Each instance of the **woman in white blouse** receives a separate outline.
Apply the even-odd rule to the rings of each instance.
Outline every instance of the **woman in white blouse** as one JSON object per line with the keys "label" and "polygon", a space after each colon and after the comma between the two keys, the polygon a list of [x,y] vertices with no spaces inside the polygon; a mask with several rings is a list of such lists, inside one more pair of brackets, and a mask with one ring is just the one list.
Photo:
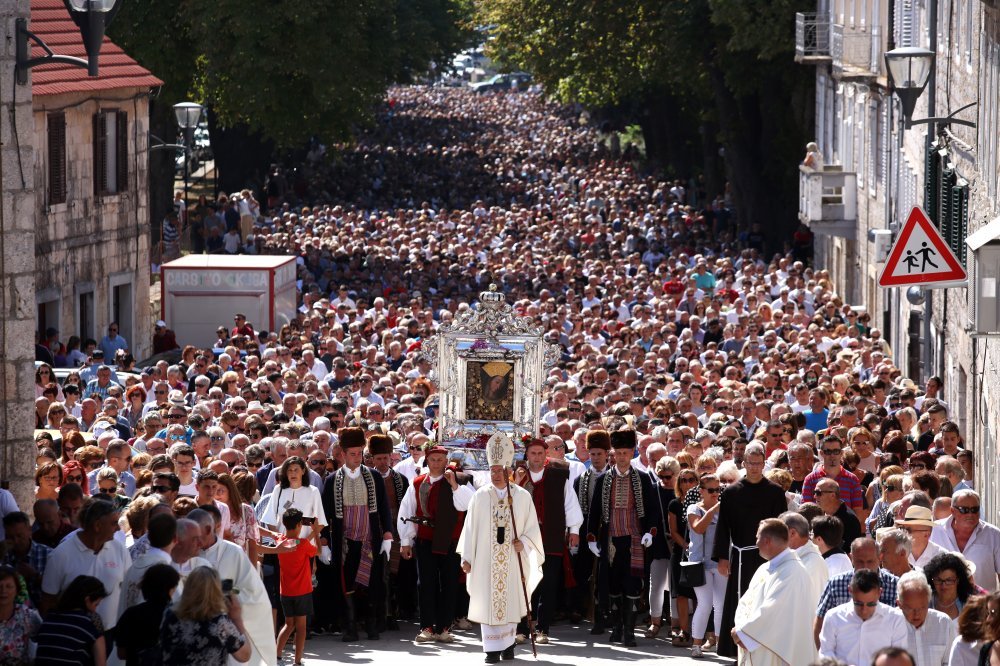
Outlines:
{"label": "woman in white blouse", "polygon": [[291,456],[284,461],[277,474],[279,483],[272,490],[270,501],[261,521],[268,530],[277,533],[284,533],[282,518],[287,509],[294,507],[302,512],[304,519],[300,539],[313,538],[319,548],[318,536],[321,530],[328,524],[322,504],[320,489],[311,485],[305,461],[300,456]]}

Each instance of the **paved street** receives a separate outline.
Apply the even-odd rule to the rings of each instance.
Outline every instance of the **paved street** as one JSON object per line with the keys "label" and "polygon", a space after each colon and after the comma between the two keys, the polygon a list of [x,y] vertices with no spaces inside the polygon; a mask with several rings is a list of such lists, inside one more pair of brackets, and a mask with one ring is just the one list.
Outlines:
{"label": "paved street", "polygon": [[[388,664],[395,660],[405,659],[405,664],[423,664],[472,666],[483,662],[478,629],[454,632],[458,641],[450,645],[417,646],[411,640],[418,630],[416,626],[404,624],[402,631],[385,633],[379,641],[367,641],[346,645],[340,642],[339,636],[313,638],[306,645],[305,663],[309,666],[321,664]],[[700,659],[690,658],[688,649],[672,648],[666,639],[648,640],[637,635],[638,648],[628,649],[606,643],[608,635],[593,638],[589,633],[589,625],[574,627],[563,625],[554,628],[551,645],[538,646],[538,661],[531,659],[530,645],[518,646],[516,662],[560,665],[579,664],[585,659],[588,666],[627,662],[641,664],[668,658],[669,663],[684,666],[699,664],[722,664],[727,662],[713,655]]]}

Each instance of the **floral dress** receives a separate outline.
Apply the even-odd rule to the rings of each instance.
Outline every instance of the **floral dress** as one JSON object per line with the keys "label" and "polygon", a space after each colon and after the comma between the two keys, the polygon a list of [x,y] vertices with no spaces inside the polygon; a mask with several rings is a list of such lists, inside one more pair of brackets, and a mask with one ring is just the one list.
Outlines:
{"label": "floral dress", "polygon": [[242,511],[242,520],[238,521],[233,520],[230,524],[230,533],[233,541],[247,552],[247,543],[250,541],[258,541],[260,537],[259,527],[254,510],[250,505],[244,503],[241,505]]}
{"label": "floral dress", "polygon": [[240,649],[246,643],[246,638],[227,615],[222,614],[208,620],[181,620],[169,606],[165,612],[160,634],[160,642],[162,650],[163,666],[224,666],[230,654]]}
{"label": "floral dress", "polygon": [[29,638],[34,637],[41,625],[42,621],[37,611],[22,604],[15,604],[12,615],[8,620],[0,622],[0,665],[29,663]]}

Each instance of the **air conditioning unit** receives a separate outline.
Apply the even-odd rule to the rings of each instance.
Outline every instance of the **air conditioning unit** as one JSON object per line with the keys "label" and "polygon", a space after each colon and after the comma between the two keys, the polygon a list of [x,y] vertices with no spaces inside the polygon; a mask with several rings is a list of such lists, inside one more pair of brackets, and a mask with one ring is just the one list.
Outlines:
{"label": "air conditioning unit", "polygon": [[868,240],[874,244],[873,253],[875,262],[881,263],[886,261],[891,248],[893,239],[891,230],[885,229],[876,229],[868,231]]}

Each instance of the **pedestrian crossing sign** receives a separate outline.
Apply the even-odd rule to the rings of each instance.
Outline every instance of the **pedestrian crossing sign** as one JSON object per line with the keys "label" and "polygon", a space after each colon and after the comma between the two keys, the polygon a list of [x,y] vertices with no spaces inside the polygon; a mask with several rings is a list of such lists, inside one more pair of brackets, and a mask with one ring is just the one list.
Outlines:
{"label": "pedestrian crossing sign", "polygon": [[967,277],[966,272],[952,251],[945,242],[922,208],[914,206],[890,252],[886,263],[879,277],[879,285],[883,287],[893,287],[935,284],[964,281]]}

